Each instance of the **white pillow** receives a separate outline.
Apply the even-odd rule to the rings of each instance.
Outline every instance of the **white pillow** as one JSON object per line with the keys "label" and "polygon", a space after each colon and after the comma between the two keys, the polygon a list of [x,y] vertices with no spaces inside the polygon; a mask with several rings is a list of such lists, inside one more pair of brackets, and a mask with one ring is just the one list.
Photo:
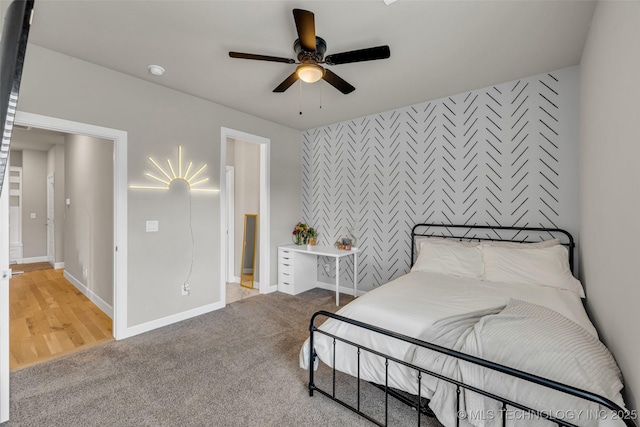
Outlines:
{"label": "white pillow", "polygon": [[546,248],[555,246],[560,245],[560,239],[553,239],[537,242],[521,242],[499,241],[484,241],[482,244],[485,246],[502,247],[506,248],[521,249],[542,248]]}
{"label": "white pillow", "polygon": [[482,245],[482,250],[484,262],[484,280],[495,282],[547,286],[572,291],[584,299],[585,295],[580,281],[573,277],[569,266],[567,249],[563,245],[558,245],[547,248],[515,249]]}
{"label": "white pillow", "polygon": [[483,275],[482,253],[480,245],[469,246],[457,244],[445,243],[440,240],[420,242],[418,258],[411,271],[417,271],[438,273],[469,278],[481,279]]}
{"label": "white pillow", "polygon": [[450,245],[455,246],[476,247],[481,243],[478,241],[462,240],[462,241],[457,238],[448,238],[433,236],[435,237],[428,237],[416,237],[415,242],[416,254],[420,253],[421,244],[424,242],[436,243]]}

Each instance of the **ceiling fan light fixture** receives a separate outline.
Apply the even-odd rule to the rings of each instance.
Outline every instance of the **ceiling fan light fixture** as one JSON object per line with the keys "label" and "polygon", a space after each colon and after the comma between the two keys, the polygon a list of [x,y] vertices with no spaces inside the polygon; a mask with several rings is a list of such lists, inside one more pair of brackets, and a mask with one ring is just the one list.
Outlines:
{"label": "ceiling fan light fixture", "polygon": [[324,75],[325,70],[321,66],[314,64],[302,64],[297,67],[296,72],[299,79],[307,83],[314,83],[321,79]]}

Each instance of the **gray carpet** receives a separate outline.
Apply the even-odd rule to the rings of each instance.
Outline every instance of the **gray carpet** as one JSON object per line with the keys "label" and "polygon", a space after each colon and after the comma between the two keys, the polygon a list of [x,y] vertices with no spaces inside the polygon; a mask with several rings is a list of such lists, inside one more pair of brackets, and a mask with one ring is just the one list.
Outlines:
{"label": "gray carpet", "polygon": [[[278,293],[257,296],[233,303],[224,309],[122,341],[106,343],[81,352],[12,373],[11,378],[11,421],[2,425],[19,426],[342,426],[367,426],[372,424],[322,395],[309,396],[306,388],[308,373],[298,367],[298,352],[308,333],[308,324],[311,314],[320,309],[335,311],[335,293],[317,289],[295,296]],[[417,425],[417,413],[390,398],[389,425]],[[381,420],[385,419],[383,409],[376,402],[381,402],[382,392],[370,386],[364,386],[363,405]],[[331,377],[329,369],[319,370],[317,383],[328,385]],[[435,420],[423,417],[422,426],[441,426]],[[339,388],[339,394],[355,388],[355,380]],[[347,295],[341,295],[341,302],[351,300]]]}

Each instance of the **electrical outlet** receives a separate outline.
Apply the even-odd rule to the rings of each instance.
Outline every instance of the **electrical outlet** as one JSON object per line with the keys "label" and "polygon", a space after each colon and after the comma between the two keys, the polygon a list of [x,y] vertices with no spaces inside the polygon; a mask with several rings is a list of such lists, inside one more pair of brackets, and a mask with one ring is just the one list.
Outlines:
{"label": "electrical outlet", "polygon": [[86,279],[88,278],[88,268],[84,267],[86,268],[83,268],[83,278]]}
{"label": "electrical outlet", "polygon": [[182,296],[188,296],[191,294],[189,282],[184,282],[181,287]]}
{"label": "electrical outlet", "polygon": [[330,265],[328,264],[324,264],[323,266],[326,273],[329,273],[330,271]]}

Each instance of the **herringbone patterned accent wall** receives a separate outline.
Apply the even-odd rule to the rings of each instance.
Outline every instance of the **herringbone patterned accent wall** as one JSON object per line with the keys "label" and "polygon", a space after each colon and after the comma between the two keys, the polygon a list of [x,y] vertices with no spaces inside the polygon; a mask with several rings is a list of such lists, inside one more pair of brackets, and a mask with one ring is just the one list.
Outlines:
{"label": "herringbone patterned accent wall", "polygon": [[[576,193],[577,189],[577,122],[574,118],[577,110],[577,69],[571,68],[528,78],[307,131],[303,133],[302,184],[303,220],[319,230],[319,244],[330,245],[353,230],[362,251],[359,264],[359,288],[365,290],[385,283],[407,272],[410,264],[410,229],[417,222],[564,227],[574,231],[578,226]],[[352,283],[351,266],[343,262],[340,276],[344,283]],[[331,282],[335,272],[321,269],[320,280]],[[334,263],[320,259],[320,266]]]}

